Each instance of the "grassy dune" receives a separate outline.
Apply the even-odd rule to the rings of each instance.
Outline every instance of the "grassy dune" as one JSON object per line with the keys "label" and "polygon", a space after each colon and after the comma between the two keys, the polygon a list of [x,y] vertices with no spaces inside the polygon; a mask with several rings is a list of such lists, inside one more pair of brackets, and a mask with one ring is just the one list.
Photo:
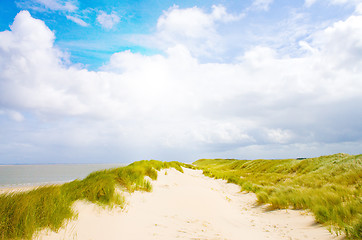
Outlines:
{"label": "grassy dune", "polygon": [[309,209],[313,212],[317,221],[329,227],[331,231],[338,233],[343,232],[349,237],[353,239],[362,239],[362,155],[334,154],[336,155],[325,156],[300,160],[293,159],[275,160],[242,160],[220,159],[200,159],[193,164],[202,169],[205,175],[226,180],[241,186],[242,190],[247,191],[255,192],[260,203],[269,203],[272,208],[278,209],[282,208]]}
{"label": "grassy dune", "polygon": [[[204,174],[211,177],[225,179],[229,182],[235,183],[241,186],[242,190],[255,192],[260,203],[270,203],[271,208],[283,208],[310,209],[314,214],[317,221],[324,224],[337,233],[343,232],[352,239],[362,239],[362,155],[353,156],[345,154],[338,154],[301,160],[290,159],[278,160],[242,160],[220,159],[200,159],[193,164],[203,170]],[[72,210],[72,204],[78,200],[86,200],[104,206],[122,206],[125,200],[116,189],[120,188],[125,191],[152,191],[152,185],[144,176],[157,180],[157,171],[166,168],[174,168],[182,172],[181,166],[187,165],[177,162],[163,162],[152,160],[136,162],[124,167],[95,172],[82,180],[77,180],[61,185],[41,187],[28,192],[5,194],[0,195],[0,239],[31,239],[35,232],[47,227],[56,231],[68,220],[77,217]],[[194,168],[188,164],[187,167]]]}
{"label": "grassy dune", "polygon": [[105,206],[123,206],[124,200],[122,196],[115,191],[117,187],[130,192],[137,190],[148,191],[152,191],[152,184],[144,178],[147,176],[154,180],[157,179],[157,170],[165,168],[174,168],[182,172],[182,168],[183,164],[176,162],[162,162],[153,160],[149,161],[142,161],[136,162],[124,167],[101,171],[92,173],[83,180],[77,180],[61,185],[41,187],[28,192],[5,194],[0,195],[0,239],[31,239],[34,233],[38,230],[48,227],[56,232],[67,220],[76,218],[75,214],[72,210],[72,204],[78,200],[87,200],[94,203]]}

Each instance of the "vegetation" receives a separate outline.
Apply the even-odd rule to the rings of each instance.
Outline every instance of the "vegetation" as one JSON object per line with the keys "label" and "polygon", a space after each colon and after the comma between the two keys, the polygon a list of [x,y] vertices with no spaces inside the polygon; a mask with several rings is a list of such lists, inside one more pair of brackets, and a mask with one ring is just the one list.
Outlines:
{"label": "vegetation", "polygon": [[163,162],[153,160],[149,161],[142,161],[136,162],[124,167],[100,171],[92,173],[83,180],[77,180],[61,185],[41,187],[28,192],[4,194],[0,195],[0,239],[31,239],[34,233],[38,230],[48,227],[52,230],[56,231],[68,220],[77,217],[72,210],[72,204],[78,200],[87,200],[103,206],[123,206],[124,200],[122,196],[117,193],[116,188],[118,187],[131,192],[137,190],[148,191],[152,191],[152,185],[144,176],[157,180],[157,171],[166,168],[174,168],[183,172],[181,167],[186,165],[176,162]]}
{"label": "vegetation", "polygon": [[68,220],[76,218],[76,214],[72,211],[72,204],[78,200],[86,200],[104,206],[123,206],[124,200],[117,190],[119,188],[125,191],[152,191],[152,185],[147,179],[157,180],[157,171],[166,168],[174,168],[183,172],[181,167],[198,168],[202,169],[205,175],[226,180],[241,186],[242,190],[255,192],[260,203],[269,203],[272,209],[286,208],[303,209],[308,209],[313,212],[317,221],[330,227],[331,231],[338,233],[343,232],[352,239],[362,239],[362,155],[335,154],[335,155],[307,159],[261,160],[203,159],[196,161],[193,166],[177,162],[143,161],[136,162],[124,167],[100,171],[92,173],[82,180],[77,180],[61,185],[41,187],[28,192],[4,194],[0,195],[0,239],[31,239],[35,232],[46,227],[56,231]]}
{"label": "vegetation", "polygon": [[269,203],[271,208],[278,209],[282,208],[309,209],[313,212],[317,221],[328,226],[330,230],[337,233],[344,232],[349,237],[355,239],[362,239],[362,192],[361,188],[362,182],[362,155],[335,154],[334,155],[298,160],[294,159],[276,160],[244,160],[222,159],[202,159],[195,162],[196,166],[203,170],[204,174],[211,177],[223,179],[241,186],[242,190],[256,193],[259,203]]}

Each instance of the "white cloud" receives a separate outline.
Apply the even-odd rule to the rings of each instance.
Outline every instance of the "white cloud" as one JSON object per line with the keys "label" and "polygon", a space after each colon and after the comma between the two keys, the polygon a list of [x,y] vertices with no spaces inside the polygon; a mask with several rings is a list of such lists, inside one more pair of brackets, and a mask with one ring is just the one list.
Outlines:
{"label": "white cloud", "polygon": [[177,6],[174,6],[163,13],[163,15],[158,19],[157,26],[158,31],[166,37],[170,38],[174,36],[171,35],[182,35],[188,38],[201,38],[206,37],[214,33],[214,22],[213,15],[206,14],[200,9],[196,7],[185,9],[181,9]]}
{"label": "white cloud", "polygon": [[[217,32],[213,24],[225,15],[219,13],[207,14],[196,8],[185,10],[174,8],[164,13],[158,24],[159,31],[173,40],[163,55],[147,56],[129,51],[115,53],[99,72],[63,64],[63,54],[54,47],[54,34],[42,21],[32,18],[28,12],[22,11],[16,17],[10,31],[0,32],[0,107],[13,112],[13,119],[27,123],[28,116],[42,128],[37,130],[30,126],[17,142],[34,142],[41,146],[47,144],[85,148],[97,149],[99,156],[134,156],[138,159],[145,158],[168,158],[182,160],[186,157],[201,157],[205,154],[240,153],[252,145],[259,149],[275,144],[282,144],[287,149],[316,142],[320,145],[342,142],[361,142],[361,120],[362,83],[360,78],[362,74],[361,37],[362,16],[352,16],[310,36],[301,45],[305,48],[314,50],[299,58],[281,57],[276,49],[266,46],[254,46],[242,55],[237,63],[201,63],[192,53],[192,45],[186,45],[183,38],[178,42],[176,37],[183,31],[188,38],[203,39],[201,32],[212,38]],[[23,111],[27,112],[26,119],[22,119]],[[190,19],[196,20],[196,26],[190,23]],[[176,156],[168,152],[181,153]]]}
{"label": "white cloud", "polygon": [[68,15],[67,14],[66,18],[76,23],[81,26],[86,27],[90,25],[81,19],[80,18]]}
{"label": "white cloud", "polygon": [[278,129],[267,129],[266,132],[267,136],[272,143],[288,143],[292,137],[292,133],[288,130]]}
{"label": "white cloud", "polygon": [[32,9],[41,11],[48,10],[62,11],[73,12],[77,10],[78,9],[76,0],[70,0],[72,1],[66,0],[23,0],[17,2],[17,5],[24,8],[30,8]]}
{"label": "white cloud", "polygon": [[11,31],[0,32],[0,59],[3,64],[0,64],[1,78],[0,84],[1,86],[0,102],[7,102],[19,106],[23,106],[26,108],[36,109],[43,111],[47,109],[51,112],[55,112],[57,108],[61,108],[69,110],[78,108],[76,104],[71,100],[72,96],[63,95],[62,83],[65,72],[61,63],[64,55],[53,46],[54,38],[54,34],[42,21],[32,18],[28,11],[21,11],[16,17],[11,27]]}
{"label": "white cloud", "polygon": [[17,122],[22,122],[24,120],[24,116],[19,112],[11,110],[0,110],[0,115],[6,115],[11,119]]}
{"label": "white cloud", "polygon": [[310,46],[310,44],[305,41],[299,41],[299,44],[300,48],[310,53],[316,54],[318,51],[319,50],[315,49],[314,48]]}
{"label": "white cloud", "polygon": [[321,2],[326,2],[327,4],[340,5],[348,5],[357,6],[360,2],[360,0],[328,0],[329,1],[323,0],[305,0],[305,5],[306,7],[310,7],[318,1]]}
{"label": "white cloud", "polygon": [[239,20],[243,18],[244,14],[234,15],[227,13],[225,7],[221,5],[213,5],[210,13],[205,12],[203,9],[197,7],[181,9],[176,5],[163,12],[163,13],[159,18],[157,24],[157,32],[151,37],[144,37],[142,44],[147,45],[151,45],[160,49],[164,50],[177,45],[183,45],[188,48],[192,55],[210,57],[224,51],[224,44],[221,40],[222,37],[219,35],[217,29],[222,28],[222,24]]}
{"label": "white cloud", "polygon": [[24,116],[20,113],[16,111],[9,111],[8,113],[11,119],[12,119],[17,122],[22,122],[24,120]]}
{"label": "white cloud", "polygon": [[105,13],[104,11],[100,11],[97,17],[97,20],[102,26],[103,27],[107,29],[111,29],[117,24],[120,22],[120,18],[117,14],[113,12],[110,14]]}
{"label": "white cloud", "polygon": [[214,20],[215,21],[228,22],[237,21],[245,17],[245,14],[243,13],[238,14],[240,15],[234,15],[227,13],[226,8],[222,5],[213,5],[212,7],[213,11],[212,11],[211,15]]}
{"label": "white cloud", "polygon": [[362,3],[359,3],[356,7],[355,13],[357,14],[361,14],[362,16]]}
{"label": "white cloud", "polygon": [[332,0],[331,2],[334,4],[356,4],[354,3],[359,2],[359,0]]}
{"label": "white cloud", "polygon": [[310,7],[318,0],[305,0],[305,6]]}
{"label": "white cloud", "polygon": [[275,0],[254,0],[252,4],[251,9],[261,10],[266,11],[268,11],[270,6],[273,2]]}
{"label": "white cloud", "polygon": [[359,36],[362,36],[362,16],[357,15],[349,17],[346,21],[339,21],[335,23],[331,26],[322,31],[315,33],[313,41],[314,45],[319,48],[323,55],[326,60],[335,67],[342,68],[340,67],[346,68],[357,71],[357,69],[362,68],[362,38]]}

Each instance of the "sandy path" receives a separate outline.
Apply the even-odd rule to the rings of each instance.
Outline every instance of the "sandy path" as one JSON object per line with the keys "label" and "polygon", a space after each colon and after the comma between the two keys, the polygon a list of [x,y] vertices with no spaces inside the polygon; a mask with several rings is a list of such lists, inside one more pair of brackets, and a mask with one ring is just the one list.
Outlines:
{"label": "sandy path", "polygon": [[127,196],[128,204],[124,210],[115,209],[111,211],[103,209],[95,205],[83,202],[76,202],[75,207],[79,212],[78,220],[71,222],[57,233],[43,231],[36,239],[144,239],[234,239],[316,239],[320,240],[327,239],[341,239],[330,234],[326,229],[315,223],[313,217],[300,211],[288,210],[271,211],[267,212],[255,205],[256,199],[255,195],[240,193],[239,187],[233,184],[228,184],[224,181],[211,179],[202,175],[201,171],[197,171],[186,169],[184,174],[168,168],[166,176],[164,170],[159,173],[158,181],[153,182],[153,193],[137,192]]}

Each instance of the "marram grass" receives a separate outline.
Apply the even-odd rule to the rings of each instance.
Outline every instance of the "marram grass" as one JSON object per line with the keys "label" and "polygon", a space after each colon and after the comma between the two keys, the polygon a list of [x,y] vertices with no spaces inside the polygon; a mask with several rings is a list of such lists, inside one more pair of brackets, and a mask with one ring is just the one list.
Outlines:
{"label": "marram grass", "polygon": [[350,239],[362,239],[362,155],[334,154],[336,155],[325,156],[300,160],[293,159],[275,160],[244,160],[222,159],[200,159],[193,164],[202,169],[205,175],[226,180],[241,186],[242,190],[247,191],[255,192],[260,203],[269,203],[271,208],[278,209],[284,208],[305,209],[309,209],[314,215],[317,221],[325,225],[338,234],[344,232]]}
{"label": "marram grass", "polygon": [[[197,167],[202,169],[205,175],[226,180],[241,186],[242,190],[255,192],[260,203],[270,203],[271,208],[282,208],[309,209],[313,212],[317,221],[324,224],[337,233],[344,232],[350,239],[362,239],[362,180],[362,155],[353,156],[345,154],[338,154],[301,160],[290,159],[280,160],[254,160],[204,159],[199,160],[194,163]],[[72,204],[78,200],[87,200],[100,205],[106,206],[123,205],[124,199],[117,192],[115,188],[119,187],[131,192],[136,190],[151,191],[153,185],[144,177],[147,176],[153,180],[157,179],[157,170],[172,167],[182,172],[181,166],[192,168],[196,167],[176,162],[163,162],[153,160],[136,162],[124,167],[95,172],[82,180],[77,180],[61,185],[41,187],[28,192],[7,194],[0,195],[0,239],[31,239],[36,231],[46,228],[56,231],[68,220],[76,217],[72,209]]]}
{"label": "marram grass", "polygon": [[123,197],[117,193],[116,188],[118,187],[124,190],[132,192],[136,190],[148,191],[152,191],[152,185],[144,176],[157,180],[157,170],[171,167],[183,172],[181,166],[186,166],[178,162],[164,162],[152,160],[150,161],[142,161],[136,162],[124,167],[90,173],[84,180],[77,180],[61,185],[40,187],[31,191],[27,192],[4,194],[0,195],[0,239],[31,239],[36,231],[46,228],[56,231],[68,220],[76,218],[75,214],[72,210],[72,204],[78,200],[86,200],[104,206],[109,206],[111,207],[115,205],[122,206],[124,202]]}

